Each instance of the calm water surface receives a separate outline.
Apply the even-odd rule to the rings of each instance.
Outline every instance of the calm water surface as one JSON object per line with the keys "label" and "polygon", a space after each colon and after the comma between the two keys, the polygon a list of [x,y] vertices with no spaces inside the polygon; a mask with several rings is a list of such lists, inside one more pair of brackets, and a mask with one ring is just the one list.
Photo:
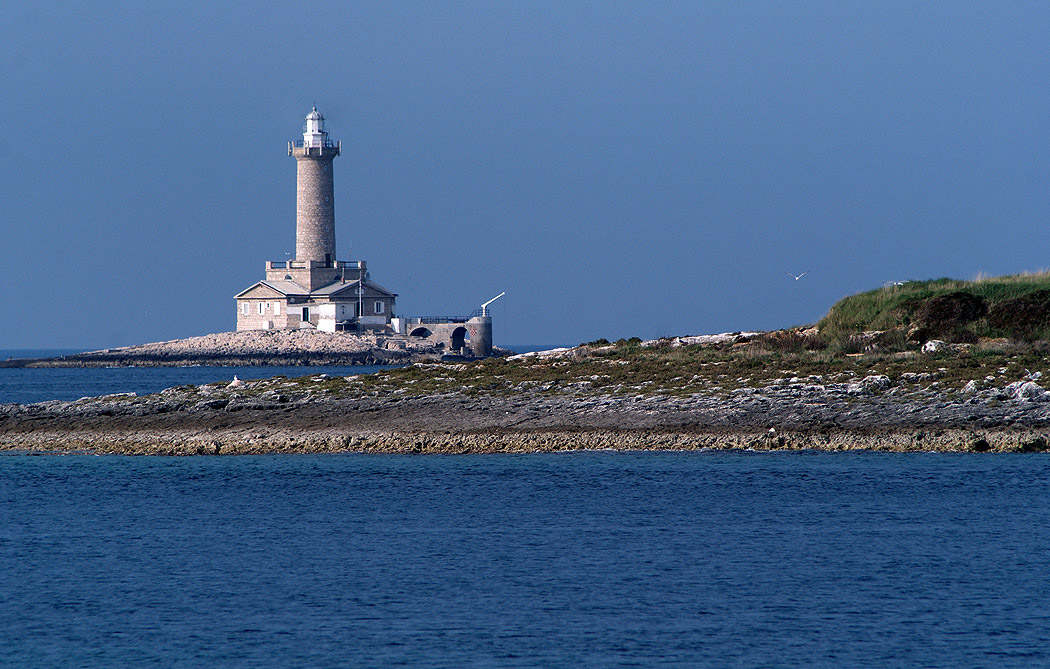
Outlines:
{"label": "calm water surface", "polygon": [[[134,392],[140,395],[155,393],[170,387],[191,384],[195,385],[232,380],[235,375],[242,379],[258,379],[281,375],[292,377],[323,373],[336,376],[372,373],[390,366],[267,366],[233,367],[200,366],[196,367],[132,367],[110,368],[34,369],[0,368],[0,403],[31,403],[52,400],[70,400],[124,392]],[[0,349],[0,360],[19,358],[55,357],[82,351],[71,349]],[[511,348],[516,352],[546,350],[557,346],[523,345]]]}
{"label": "calm water surface", "polygon": [[1050,457],[1039,455],[652,453],[574,453],[482,456],[292,456],[176,458],[0,455],[0,661],[23,666],[160,664],[258,666],[652,666],[1047,666],[1050,654]]}
{"label": "calm water surface", "polygon": [[270,378],[276,375],[284,375],[291,378],[317,374],[340,376],[371,373],[391,366],[324,366],[170,367],[59,368],[0,368],[0,403],[30,403],[51,400],[73,400],[115,393],[132,392],[143,395],[159,392],[167,388],[183,385],[194,385],[231,380],[236,376],[243,380]]}

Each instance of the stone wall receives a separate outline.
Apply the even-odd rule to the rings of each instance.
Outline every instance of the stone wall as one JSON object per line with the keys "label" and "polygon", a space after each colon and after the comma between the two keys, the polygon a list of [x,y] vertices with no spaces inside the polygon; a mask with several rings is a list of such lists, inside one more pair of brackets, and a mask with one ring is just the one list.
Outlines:
{"label": "stone wall", "polygon": [[[289,327],[298,328],[298,317],[289,314],[286,302],[280,299],[269,298],[271,299],[245,299],[237,300],[237,330],[285,329]],[[259,304],[263,304],[263,314],[259,313]],[[244,305],[248,306],[246,315]]]}
{"label": "stone wall", "polygon": [[449,350],[459,350],[481,357],[491,356],[492,348],[492,332],[491,317],[476,317],[462,322],[406,324],[405,333],[435,346],[442,345]]}
{"label": "stone wall", "polygon": [[268,262],[265,273],[267,281],[291,281],[304,288],[311,291],[316,289],[344,279],[348,282],[355,281],[365,272],[358,268],[348,268],[340,267],[338,263],[333,267],[320,262],[307,261],[303,262],[294,262],[288,263],[280,263]]}
{"label": "stone wall", "polygon": [[334,262],[336,257],[333,170],[333,159],[338,154],[338,150],[296,149],[293,153],[297,161],[297,217],[296,260],[323,262],[327,261]]}

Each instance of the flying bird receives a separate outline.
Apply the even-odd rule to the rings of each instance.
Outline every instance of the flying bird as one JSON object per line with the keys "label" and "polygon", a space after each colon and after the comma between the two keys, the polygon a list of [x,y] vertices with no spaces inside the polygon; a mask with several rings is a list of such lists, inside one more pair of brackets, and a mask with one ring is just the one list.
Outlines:
{"label": "flying bird", "polygon": [[807,274],[808,274],[808,271],[806,271],[801,274],[797,275],[795,275],[790,272],[786,272],[787,275],[790,276],[796,281],[798,280]]}

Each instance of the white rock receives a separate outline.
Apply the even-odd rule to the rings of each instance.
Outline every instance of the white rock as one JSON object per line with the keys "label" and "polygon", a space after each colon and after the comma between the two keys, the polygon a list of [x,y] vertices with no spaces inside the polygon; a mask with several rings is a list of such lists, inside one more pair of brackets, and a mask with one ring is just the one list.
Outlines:
{"label": "white rock", "polygon": [[929,340],[923,345],[922,350],[923,353],[930,354],[936,353],[944,349],[945,345],[945,342],[941,340]]}
{"label": "white rock", "polygon": [[973,379],[966,383],[960,391],[967,394],[973,394],[977,392],[978,388],[976,383]]}
{"label": "white rock", "polygon": [[736,332],[734,333],[727,333],[678,337],[667,339],[648,340],[641,343],[641,347],[651,347],[666,343],[673,347],[677,347],[685,345],[707,345],[731,343],[735,343],[741,341],[746,341],[764,333],[758,332]]}
{"label": "white rock", "polygon": [[543,358],[562,357],[574,349],[571,348],[557,348],[548,350],[531,352],[513,355],[508,357],[507,360],[522,360],[535,357],[538,358]]}
{"label": "white rock", "polygon": [[137,396],[137,392],[122,392],[120,393],[116,393],[104,395],[99,397],[98,399],[102,399],[109,400],[121,398],[133,398]]}
{"label": "white rock", "polygon": [[862,379],[861,383],[868,391],[881,391],[889,388],[892,384],[887,375],[870,375]]}
{"label": "white rock", "polygon": [[233,388],[245,386],[245,382],[241,380],[235,375],[233,380],[227,385],[227,388]]}
{"label": "white rock", "polygon": [[1044,401],[1050,398],[1050,393],[1032,381],[1019,381],[1007,385],[1004,389],[1005,393],[1015,399],[1021,401]]}

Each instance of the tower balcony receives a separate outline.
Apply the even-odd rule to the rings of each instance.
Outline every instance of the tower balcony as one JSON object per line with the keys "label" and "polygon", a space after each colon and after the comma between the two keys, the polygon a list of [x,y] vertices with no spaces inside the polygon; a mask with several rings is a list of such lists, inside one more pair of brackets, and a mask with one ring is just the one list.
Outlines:
{"label": "tower balcony", "polygon": [[322,261],[302,260],[289,260],[285,261],[267,261],[266,265],[266,269],[285,269],[289,270],[294,269],[341,269],[358,270],[362,268],[364,264],[363,261],[334,261],[327,264]]}
{"label": "tower balcony", "polygon": [[341,142],[334,142],[326,138],[322,140],[316,140],[306,141],[302,140],[290,141],[288,144],[288,156],[323,157],[336,156],[340,154],[341,146]]}

